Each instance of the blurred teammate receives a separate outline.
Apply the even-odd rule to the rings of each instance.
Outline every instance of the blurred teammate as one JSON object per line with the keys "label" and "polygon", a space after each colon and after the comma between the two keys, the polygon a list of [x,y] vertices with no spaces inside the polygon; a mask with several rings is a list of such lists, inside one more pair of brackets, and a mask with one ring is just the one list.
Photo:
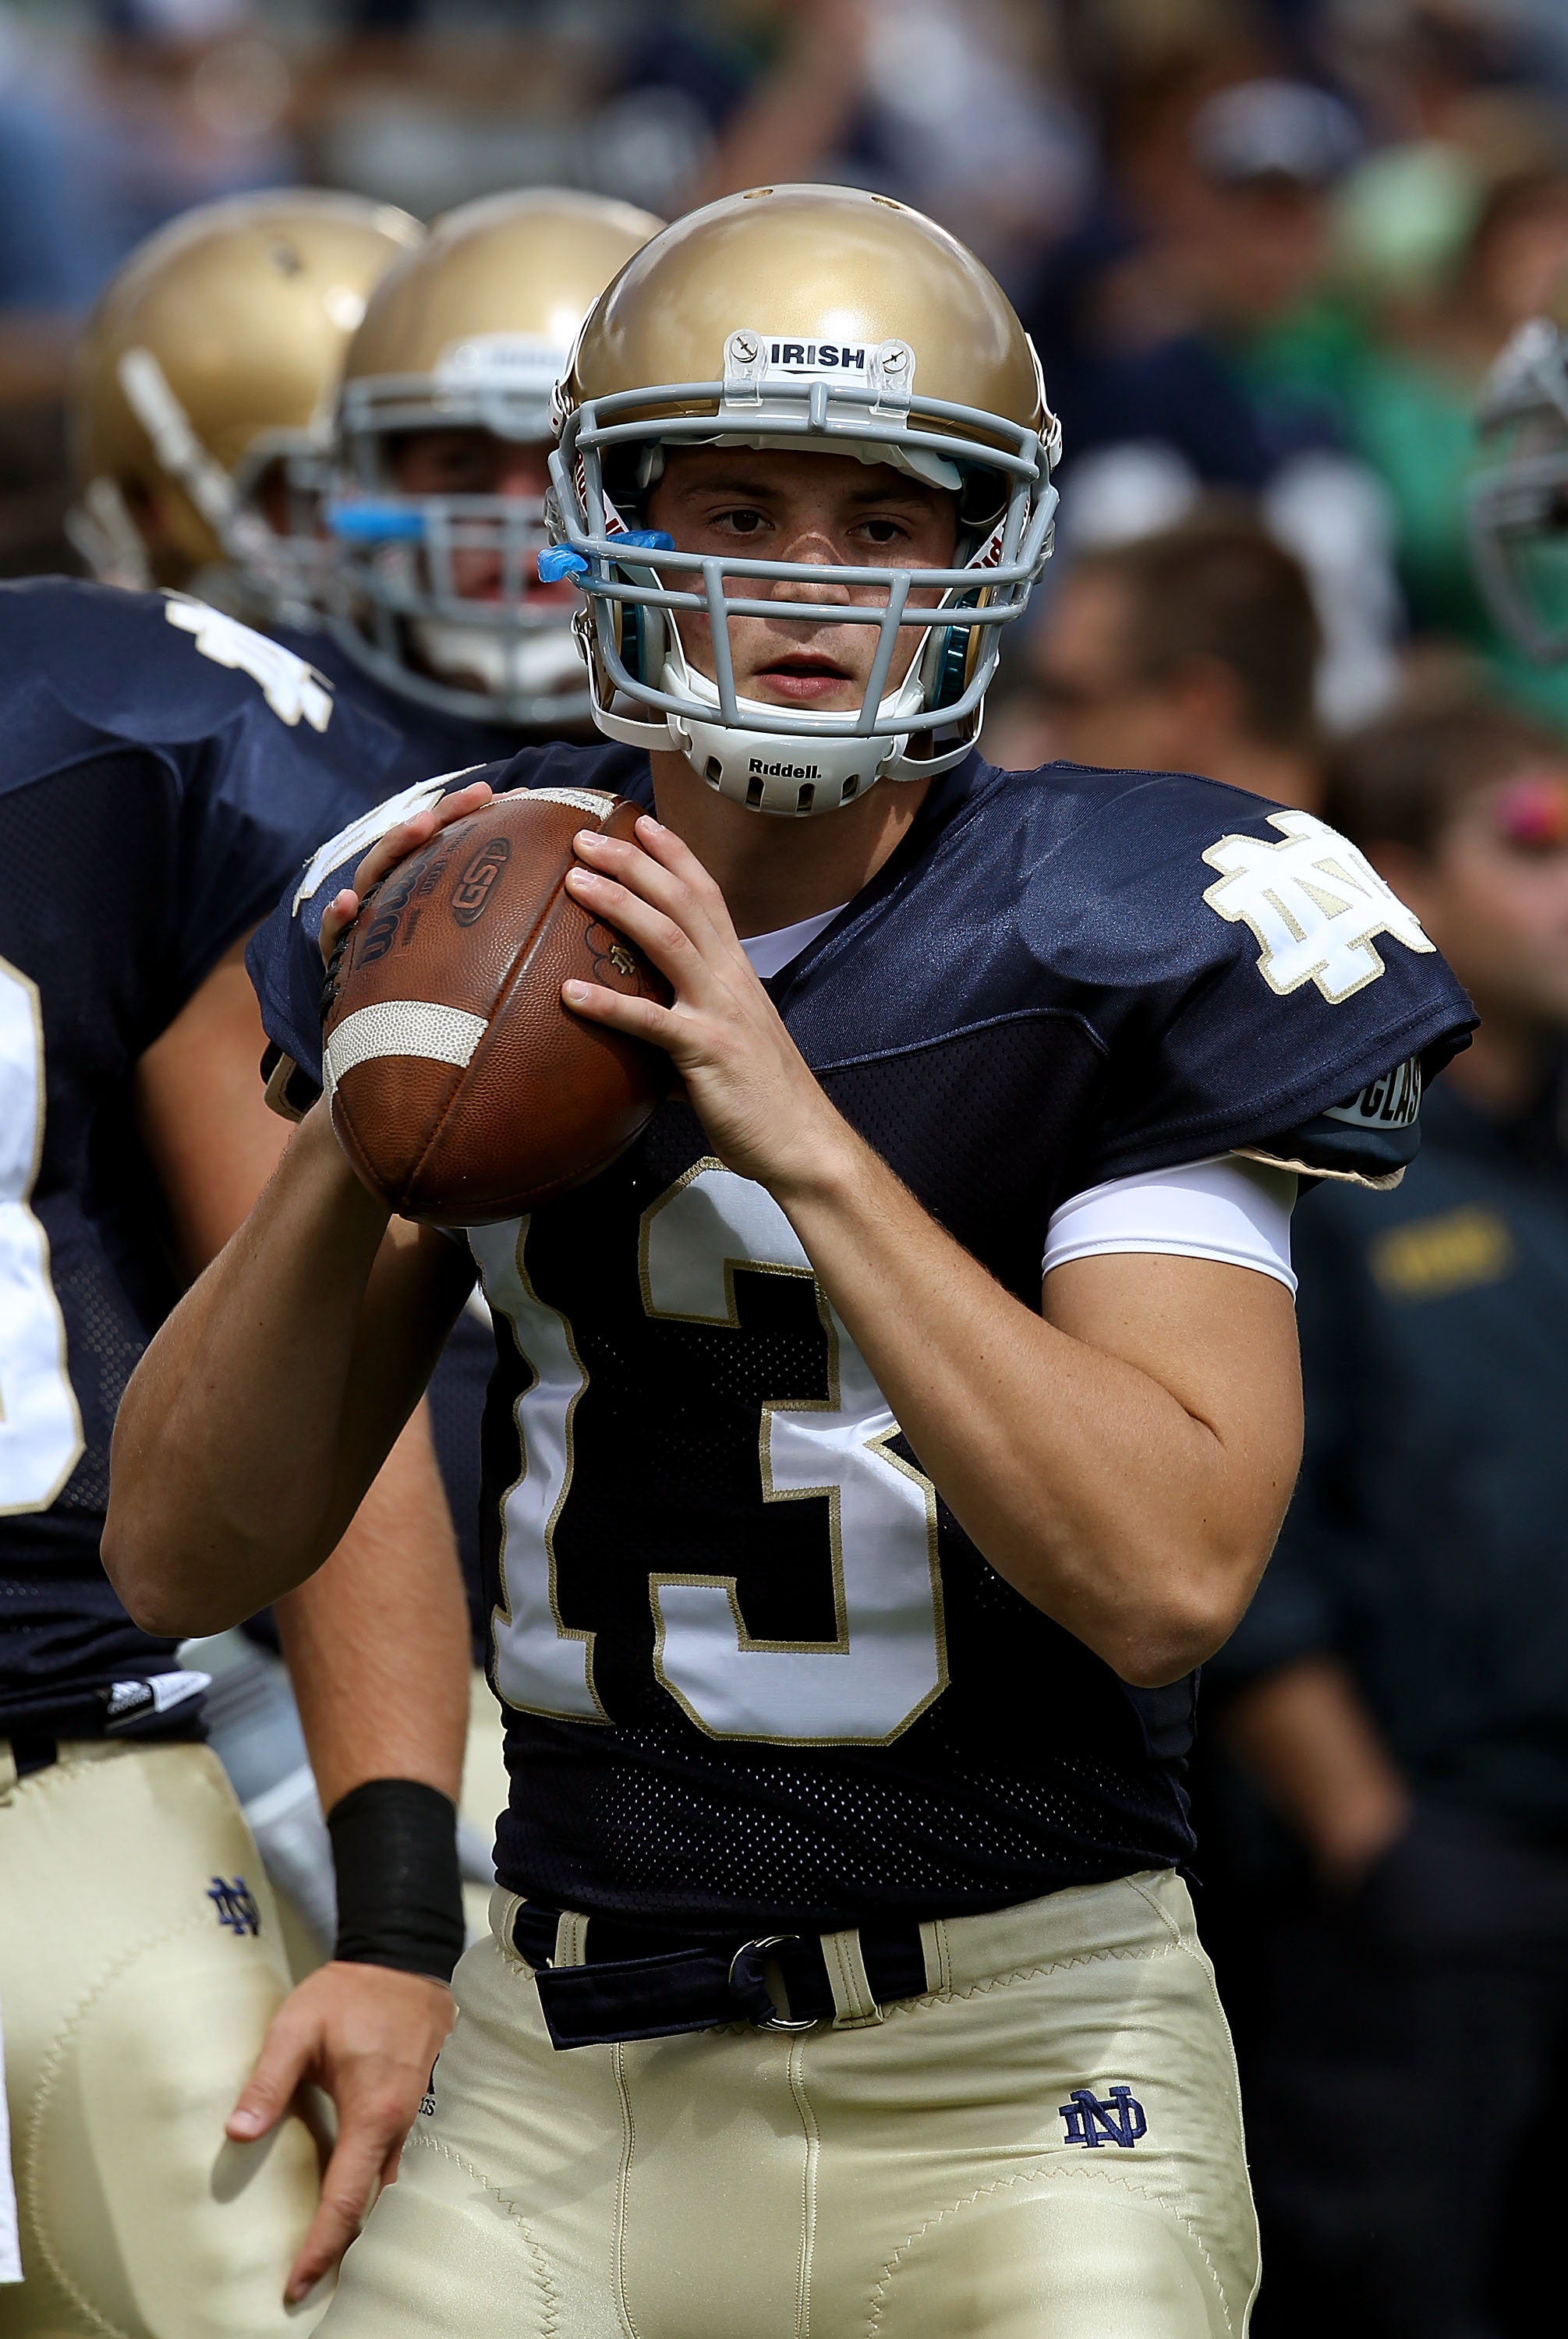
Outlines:
{"label": "blurred teammate", "polygon": [[[683,1080],[634,1148],[590,1185],[458,1247],[431,1228],[394,1249],[320,1110],[308,1115],[244,1239],[164,1329],[125,1399],[107,1549],[133,1604],[178,1614],[207,1598],[209,1503],[275,1444],[295,1457],[283,1505],[231,1506],[222,1567],[232,1606],[268,1597],[317,1565],[346,1412],[374,1401],[344,1368],[355,1325],[400,1396],[417,1387],[478,1264],[499,1330],[485,1486],[494,1657],[513,1777],[489,1939],[464,1960],[460,2019],[394,2190],[377,2208],[329,2317],[332,2332],[688,2339],[874,2328],[894,2339],[1066,2329],[1097,2339],[1215,2339],[1245,2327],[1257,2264],[1229,2048],[1178,1869],[1190,1847],[1179,1782],[1198,1662],[1229,1632],[1272,1540],[1299,1448],[1287,1222],[1297,1165],[1378,1178],[1410,1153],[1415,1070],[1458,1043],[1465,1005],[1414,920],[1330,831],[1204,781],[1059,768],[1010,777],[971,752],[1000,626],[1021,611],[1049,553],[1056,436],[1033,351],[995,282],[940,228],[887,199],[833,188],[758,188],[656,236],[595,306],[563,389],[552,568],[582,579],[599,749],[534,749],[490,771],[498,784],[626,790],[660,811],[622,848],[579,840],[573,898],[627,928],[671,978],[676,1002],[638,1021]],[[373,847],[345,836],[277,912],[252,952],[273,1041],[320,1074],[321,950],[401,853],[488,792],[463,780]],[[574,985],[570,1007],[630,1028],[608,993]]]}
{"label": "blurred teammate", "polygon": [[1019,750],[1096,765],[1178,770],[1199,774],[1279,803],[1314,810],[1319,789],[1313,686],[1321,642],[1308,587],[1299,564],[1248,519],[1205,517],[1117,546],[1080,553],[1058,586],[1031,647],[1021,691],[1007,711]]}
{"label": "blurred teammate", "polygon": [[[279,2010],[289,1984],[274,1901],[235,1799],[202,1734],[207,1674],[182,1663],[173,1633],[133,1625],[105,1579],[99,1554],[115,1408],[140,1349],[180,1290],[220,1249],[275,1164],[280,1134],[254,1077],[262,1036],[240,957],[248,930],[328,824],[352,813],[397,755],[396,735],[343,706],[300,659],[202,604],[50,580],[5,587],[0,609],[0,2013],[20,2221],[21,2289],[0,2289],[3,2339],[124,2332],[158,2339],[285,2330],[284,2281],[298,2296],[337,2259],[412,2113],[450,2014],[445,1983],[461,1938],[452,1831],[464,1719],[464,1625],[449,1536],[422,1420],[412,1425],[339,1553],[306,1597],[287,1603],[290,1648],[337,1854],[338,1956]],[[338,2148],[318,2204],[317,2149],[291,2104],[301,2077],[328,2087],[338,2106]],[[395,1597],[411,1574],[422,1591],[419,1612]],[[10,2188],[0,2166],[0,2239]]]}
{"label": "blurred teammate", "polygon": [[77,493],[69,532],[91,570],[103,581],[134,587],[179,587],[261,626],[310,624],[324,579],[317,516],[330,469],[332,404],[344,351],[380,275],[422,238],[420,224],[396,208],[338,192],[292,189],[235,196],[189,212],[147,239],[122,266],[94,308],[76,350],[70,448]]}
{"label": "blurred teammate", "polygon": [[552,386],[565,372],[577,328],[597,296],[661,223],[648,213],[596,195],[543,188],[488,197],[445,214],[424,244],[384,277],[347,352],[337,418],[338,490],[326,517],[340,547],[330,633],[339,655],[330,666],[341,684],[404,732],[421,775],[511,755],[530,737],[585,731],[589,711],[582,661],[570,628],[578,601],[568,585],[540,583],[535,558],[549,539],[544,522]]}
{"label": "blurred teammate", "polygon": [[[402,214],[346,196],[292,191],[207,206],[150,240],[110,287],[83,341],[75,406],[81,545],[113,579],[202,587],[255,621],[395,730],[399,748],[364,794],[512,754],[535,725],[579,725],[587,712],[580,660],[568,628],[577,596],[537,582],[550,385],[564,370],[577,323],[605,283],[658,224],[651,216],[593,196],[542,191],[490,198],[447,215],[428,238]],[[215,1736],[266,1836],[270,1860],[308,1910],[319,1906],[330,1880],[311,1850],[310,1780],[281,1683],[255,1649],[218,1674]],[[482,1665],[488,1613],[478,1578],[479,1421],[494,1346],[479,1307],[459,1324],[429,1393],[438,1451],[469,1587],[476,1668]],[[463,1807],[471,1923],[482,1925],[495,1817],[507,1791],[493,1702],[477,1672]],[[333,490],[346,491],[342,538],[325,532]]]}
{"label": "blurred teammate", "polygon": [[[330,475],[332,403],[344,350],[379,275],[423,236],[419,223],[393,207],[328,190],[291,189],[242,195],[196,208],[150,236],[118,271],[89,317],[75,354],[70,443],[77,492],[69,533],[94,574],[108,584],[183,589],[271,631],[311,622],[328,573],[317,521]],[[296,1971],[330,1949],[334,1929],[331,1870],[316,1788],[269,1618],[192,1654],[213,1676],[204,1709],[210,1738],[231,1772],[276,1888]],[[396,761],[378,765],[379,782],[398,785]]]}
{"label": "blurred teammate", "polygon": [[1310,1866],[1264,1910],[1256,1860],[1229,1846],[1249,1899],[1237,1949],[1257,2002],[1243,2077],[1270,2282],[1269,2332],[1472,2339],[1527,2326],[1555,2286],[1554,2214],[1566,2171],[1555,2104],[1568,2019],[1568,1585],[1562,1559],[1568,1480],[1568,750],[1554,734],[1503,709],[1475,704],[1395,719],[1345,745],[1329,766],[1326,809],[1418,913],[1475,1001],[1480,1030],[1423,1105],[1424,1147],[1392,1198],[1326,1183],[1297,1223],[1307,1451],[1300,1485],[1259,1594],[1209,1680],[1228,1696],[1221,1724],[1301,1844]]}

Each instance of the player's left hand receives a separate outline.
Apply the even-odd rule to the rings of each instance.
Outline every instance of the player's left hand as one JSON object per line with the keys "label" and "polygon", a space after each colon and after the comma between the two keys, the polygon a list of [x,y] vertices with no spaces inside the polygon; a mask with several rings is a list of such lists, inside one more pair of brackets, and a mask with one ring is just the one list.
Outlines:
{"label": "player's left hand", "polygon": [[269,2131],[288,2110],[302,2085],[316,2085],[332,2099],[338,2132],[323,2173],[318,2209],[288,2275],[284,2299],[295,2304],[336,2265],[359,2231],[375,2187],[395,2181],[402,2144],[426,2089],[433,2064],[456,2017],[450,1992],[426,1976],[372,1965],[332,1961],[307,1977],[284,2001],[270,2026],[258,2062],[226,2125],[233,2140],[248,2143]]}
{"label": "player's left hand", "polygon": [[579,863],[565,882],[583,906],[626,933],[669,981],[675,994],[671,1006],[587,982],[567,982],[562,997],[572,1011],[665,1049],[673,1060],[717,1155],[733,1170],[780,1191],[817,1176],[844,1127],[808,1068],[742,949],[719,886],[676,834],[646,814],[638,820],[635,843],[585,830],[575,840]]}

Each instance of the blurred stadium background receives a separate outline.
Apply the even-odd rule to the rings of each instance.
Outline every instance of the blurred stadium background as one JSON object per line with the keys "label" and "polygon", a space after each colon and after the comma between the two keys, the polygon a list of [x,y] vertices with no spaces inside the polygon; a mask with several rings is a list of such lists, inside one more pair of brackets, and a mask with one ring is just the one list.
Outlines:
{"label": "blurred stadium background", "polygon": [[[1484,617],[1465,558],[1460,496],[1474,391],[1491,359],[1568,257],[1568,11],[1553,0],[11,0],[0,8],[0,574],[77,567],[61,528],[67,498],[63,400],[73,325],[115,263],[154,226],[195,202],[250,187],[308,182],[386,197],[425,217],[491,189],[550,182],[607,191],[666,214],[732,188],[786,178],[843,179],[892,192],[932,212],[983,253],[1031,322],[1067,433],[1065,541],[1108,540],[1178,518],[1203,489],[1264,498],[1270,526],[1307,564],[1326,637],[1319,710],[1336,726],[1377,713],[1403,681],[1471,665],[1555,718],[1568,713],[1568,682],[1508,656]],[[1018,761],[1044,735],[1024,640],[1011,645],[1012,706],[993,716],[993,739]]]}

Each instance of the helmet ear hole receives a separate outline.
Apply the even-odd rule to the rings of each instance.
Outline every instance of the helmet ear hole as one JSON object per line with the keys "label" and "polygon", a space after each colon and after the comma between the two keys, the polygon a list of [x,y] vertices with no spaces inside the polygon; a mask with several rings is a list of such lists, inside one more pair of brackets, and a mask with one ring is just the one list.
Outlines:
{"label": "helmet ear hole", "polygon": [[1006,511],[1008,501],[1008,482],[1003,472],[978,467],[967,468],[958,499],[958,523],[961,533],[978,538],[989,534]]}

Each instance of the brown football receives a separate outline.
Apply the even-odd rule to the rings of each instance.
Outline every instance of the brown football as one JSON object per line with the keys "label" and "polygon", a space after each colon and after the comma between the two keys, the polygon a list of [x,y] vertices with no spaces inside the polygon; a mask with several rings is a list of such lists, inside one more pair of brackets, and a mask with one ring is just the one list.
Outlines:
{"label": "brown football", "polygon": [[457,1225],[482,1224],[518,1215],[595,1176],[636,1137],[671,1082],[666,1056],[572,1014],[561,1002],[561,983],[571,976],[667,1002],[668,987],[626,937],[594,918],[564,890],[575,834],[586,826],[629,838],[638,807],[597,790],[513,790],[447,828],[396,867],[368,897],[329,968],[324,1055],[326,1087],[337,1135],[365,1184],[404,1217]]}

